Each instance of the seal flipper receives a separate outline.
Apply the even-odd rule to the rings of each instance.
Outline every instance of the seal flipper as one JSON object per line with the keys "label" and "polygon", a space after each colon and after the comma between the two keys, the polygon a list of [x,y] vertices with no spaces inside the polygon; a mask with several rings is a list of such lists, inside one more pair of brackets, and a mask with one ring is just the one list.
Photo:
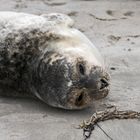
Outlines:
{"label": "seal flipper", "polygon": [[68,16],[64,14],[56,13],[53,13],[49,14],[43,14],[39,16],[41,16],[45,18],[46,18],[47,21],[54,22],[53,24],[56,25],[60,25],[68,27],[72,27],[74,25],[74,21]]}

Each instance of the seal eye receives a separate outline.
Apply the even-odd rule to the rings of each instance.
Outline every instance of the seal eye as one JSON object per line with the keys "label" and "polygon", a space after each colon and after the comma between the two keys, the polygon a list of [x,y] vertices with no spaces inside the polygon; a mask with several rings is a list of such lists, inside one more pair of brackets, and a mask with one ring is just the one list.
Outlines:
{"label": "seal eye", "polygon": [[84,68],[83,64],[79,64],[78,67],[80,74],[85,75],[85,66]]}
{"label": "seal eye", "polygon": [[74,103],[78,106],[82,105],[84,93],[82,91],[78,97],[77,96],[76,103]]}

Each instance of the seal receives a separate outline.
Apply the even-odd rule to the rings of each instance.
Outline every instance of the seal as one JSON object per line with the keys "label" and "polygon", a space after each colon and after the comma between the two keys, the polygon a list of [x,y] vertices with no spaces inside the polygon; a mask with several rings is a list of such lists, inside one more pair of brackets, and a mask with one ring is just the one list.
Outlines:
{"label": "seal", "polygon": [[95,46],[93,45],[85,35],[73,27],[73,20],[66,15],[57,13],[40,15],[41,16],[24,13],[8,12],[0,12],[0,94],[7,96],[23,96],[36,97],[43,101],[51,106],[56,107],[67,109],[80,109],[85,108],[89,106],[96,100],[101,98],[106,97],[109,91],[109,74],[106,72],[103,60]]}

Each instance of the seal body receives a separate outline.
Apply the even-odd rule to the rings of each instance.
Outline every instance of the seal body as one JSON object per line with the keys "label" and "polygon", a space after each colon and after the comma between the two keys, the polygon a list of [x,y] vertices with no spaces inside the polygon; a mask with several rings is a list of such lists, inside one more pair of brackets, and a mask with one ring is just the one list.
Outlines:
{"label": "seal body", "polygon": [[65,15],[56,13],[52,14],[40,15],[40,16],[23,13],[7,12],[0,12],[0,89],[1,95],[16,96],[29,96],[36,97],[40,99],[46,103],[52,106],[57,107],[68,109],[79,109],[84,108],[92,104],[94,100],[99,99],[105,97],[108,93],[109,89],[108,85],[109,77],[105,70],[103,61],[99,53],[95,47],[81,32],[76,29],[72,27],[73,23],[72,19]]}

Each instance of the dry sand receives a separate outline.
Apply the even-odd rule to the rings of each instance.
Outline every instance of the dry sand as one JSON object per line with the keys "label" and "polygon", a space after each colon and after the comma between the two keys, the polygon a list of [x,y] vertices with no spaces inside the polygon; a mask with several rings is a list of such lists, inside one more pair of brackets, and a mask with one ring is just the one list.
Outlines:
{"label": "dry sand", "polygon": [[[109,96],[104,100],[96,102],[93,107],[79,111],[69,111],[52,108],[41,102],[30,99],[8,98],[0,97],[0,140],[83,140],[82,131],[74,128],[84,119],[88,119],[95,110],[100,110],[111,104],[115,104],[118,108],[123,110],[126,109],[140,111],[140,1],[136,0],[121,0],[123,1],[111,0],[86,0],[47,0],[0,0],[0,11],[17,11],[37,14],[57,12],[68,14],[72,18],[75,20],[75,27],[79,29],[87,35],[97,47],[104,57],[107,68],[110,72],[111,76],[111,90]],[[108,121],[99,125],[115,140],[122,140],[126,139],[135,140],[139,140],[140,136],[139,132],[140,130],[140,122],[132,120],[128,121],[123,120],[121,121]],[[103,140],[110,139],[97,127],[93,133],[90,139]]]}

